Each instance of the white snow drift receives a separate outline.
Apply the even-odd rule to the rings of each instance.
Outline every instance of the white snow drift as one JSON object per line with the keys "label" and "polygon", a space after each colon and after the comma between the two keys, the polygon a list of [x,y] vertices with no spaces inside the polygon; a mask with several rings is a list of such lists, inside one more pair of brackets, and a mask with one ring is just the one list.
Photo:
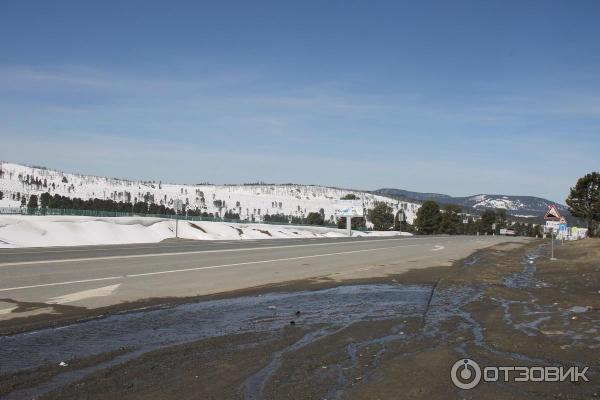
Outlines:
{"label": "white snow drift", "polygon": [[[167,219],[136,217],[107,218],[64,216],[43,216],[8,215],[0,217],[0,247],[28,247],[144,243],[158,242],[175,236],[175,221]],[[262,224],[245,224],[218,222],[179,221],[178,234],[180,238],[200,240],[229,240],[340,237],[346,236],[346,231],[334,228]],[[409,233],[389,232],[367,232],[353,231],[353,236],[380,236],[409,235]]]}

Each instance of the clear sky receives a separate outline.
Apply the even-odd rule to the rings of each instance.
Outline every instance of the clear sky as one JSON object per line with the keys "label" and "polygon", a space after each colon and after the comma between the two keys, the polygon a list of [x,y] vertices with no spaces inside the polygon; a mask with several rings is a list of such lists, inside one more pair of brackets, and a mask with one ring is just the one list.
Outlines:
{"label": "clear sky", "polygon": [[484,193],[536,195],[563,202],[569,187],[583,174],[600,168],[600,1],[441,1],[437,2],[363,1],[275,1],[228,2],[74,1],[4,2],[0,8],[0,159],[90,174],[191,183],[298,182],[367,189],[387,187],[461,195]]}

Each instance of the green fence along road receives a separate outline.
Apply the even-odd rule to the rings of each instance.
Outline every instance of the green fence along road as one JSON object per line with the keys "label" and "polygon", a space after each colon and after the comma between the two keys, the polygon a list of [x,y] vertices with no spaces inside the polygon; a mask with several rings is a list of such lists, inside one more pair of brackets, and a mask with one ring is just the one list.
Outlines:
{"label": "green fence along road", "polygon": [[285,225],[292,226],[315,227],[322,227],[337,228],[336,224],[313,225],[305,224],[278,222],[271,221],[267,222],[236,219],[229,219],[221,218],[217,216],[213,217],[191,216],[181,214],[177,215],[165,214],[147,214],[128,212],[105,211],[91,210],[67,209],[43,208],[32,208],[0,207],[0,215],[58,216],[80,216],[104,218],[129,217],[143,217],[167,219],[206,222],[227,222],[232,223],[255,224]]}

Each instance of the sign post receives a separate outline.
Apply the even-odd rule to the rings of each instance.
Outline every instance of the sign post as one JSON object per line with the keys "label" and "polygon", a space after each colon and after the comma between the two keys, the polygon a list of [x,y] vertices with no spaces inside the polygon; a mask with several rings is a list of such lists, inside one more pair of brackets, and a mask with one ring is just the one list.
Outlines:
{"label": "sign post", "polygon": [[398,214],[399,230],[401,233],[402,229],[402,228],[406,221],[406,215],[403,209],[399,209]]}
{"label": "sign post", "polygon": [[341,200],[336,203],[335,214],[336,216],[346,218],[346,229],[348,236],[352,236],[351,223],[351,218],[360,216],[362,212],[362,202],[355,200]]}
{"label": "sign post", "polygon": [[175,219],[175,238],[178,238],[178,227],[179,213],[182,211],[183,207],[183,201],[179,199],[176,199],[174,203],[176,212]]}
{"label": "sign post", "polygon": [[346,217],[346,230],[349,237],[352,236],[351,223],[351,217]]}
{"label": "sign post", "polygon": [[551,256],[550,260],[553,261],[557,259],[554,256],[554,231],[552,228],[551,233]]}
{"label": "sign post", "polygon": [[[544,217],[545,221],[555,221],[560,222],[564,221],[557,208],[555,205],[550,205],[548,210]],[[551,226],[550,230],[551,246],[551,256],[550,260],[552,261],[556,260],[554,253],[554,236],[555,228]],[[560,227],[562,224],[558,228],[562,230]],[[565,227],[566,229],[566,224]]]}
{"label": "sign post", "polygon": [[567,230],[568,228],[566,219],[563,217],[562,216],[559,222],[560,222],[559,229],[561,241],[561,244],[564,244],[564,239],[567,233]]}

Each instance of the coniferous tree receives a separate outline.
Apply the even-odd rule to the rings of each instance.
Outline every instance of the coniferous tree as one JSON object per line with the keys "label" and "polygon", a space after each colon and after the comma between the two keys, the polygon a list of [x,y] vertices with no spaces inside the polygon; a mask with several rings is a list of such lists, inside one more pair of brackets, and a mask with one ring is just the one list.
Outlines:
{"label": "coniferous tree", "polygon": [[451,235],[462,234],[463,232],[462,216],[461,214],[462,210],[459,206],[450,204],[445,206],[441,221],[440,230],[443,233]]}
{"label": "coniferous tree", "polygon": [[[366,222],[364,217],[352,217],[351,220],[351,229],[354,230],[358,230],[365,229],[366,227]],[[341,217],[337,219],[337,227],[340,229],[346,229],[346,217]]]}
{"label": "coniferous tree", "polygon": [[226,211],[224,215],[224,219],[231,220],[240,220],[240,216],[239,213],[234,213],[233,211],[229,210],[230,211]]}
{"label": "coniferous tree", "polygon": [[373,223],[373,229],[377,231],[383,231],[388,230],[393,227],[395,217],[392,208],[387,204],[382,202],[376,204],[373,209],[369,210],[367,216],[369,220]]}
{"label": "coniferous tree", "polygon": [[442,218],[439,206],[435,201],[425,201],[417,211],[417,217],[415,221],[415,226],[419,234],[434,234],[439,232]]}
{"label": "coniferous tree", "polygon": [[569,196],[566,200],[570,213],[574,216],[584,219],[588,227],[588,234],[591,236],[600,236],[600,173],[596,172],[592,172],[583,177],[579,178],[575,186],[571,188]]}
{"label": "coniferous tree", "polygon": [[496,214],[494,210],[485,210],[481,215],[480,227],[480,231],[483,233],[492,234],[493,232],[493,226],[496,222]]}
{"label": "coniferous tree", "polygon": [[148,210],[148,204],[144,202],[136,202],[133,206],[133,213],[144,214],[146,214]]}
{"label": "coniferous tree", "polygon": [[37,209],[38,207],[38,199],[37,195],[31,195],[27,204],[27,208],[32,209]]}
{"label": "coniferous tree", "polygon": [[474,221],[472,217],[468,217],[466,225],[464,227],[464,232],[468,235],[474,235],[477,233],[478,229],[478,224]]}
{"label": "coniferous tree", "polygon": [[514,229],[515,235],[516,236],[523,236],[524,234],[524,230],[523,225],[519,222],[515,222],[512,226],[513,231]]}
{"label": "coniferous tree", "polygon": [[496,217],[496,231],[497,231],[501,228],[505,228],[507,225],[507,213],[505,209],[499,209],[495,211]]}
{"label": "coniferous tree", "polygon": [[47,192],[40,194],[40,204],[41,208],[47,208],[49,204],[51,197],[51,195]]}
{"label": "coniferous tree", "polygon": [[324,220],[322,216],[319,212],[310,212],[307,216],[306,220],[308,225],[322,225],[324,224]]}

